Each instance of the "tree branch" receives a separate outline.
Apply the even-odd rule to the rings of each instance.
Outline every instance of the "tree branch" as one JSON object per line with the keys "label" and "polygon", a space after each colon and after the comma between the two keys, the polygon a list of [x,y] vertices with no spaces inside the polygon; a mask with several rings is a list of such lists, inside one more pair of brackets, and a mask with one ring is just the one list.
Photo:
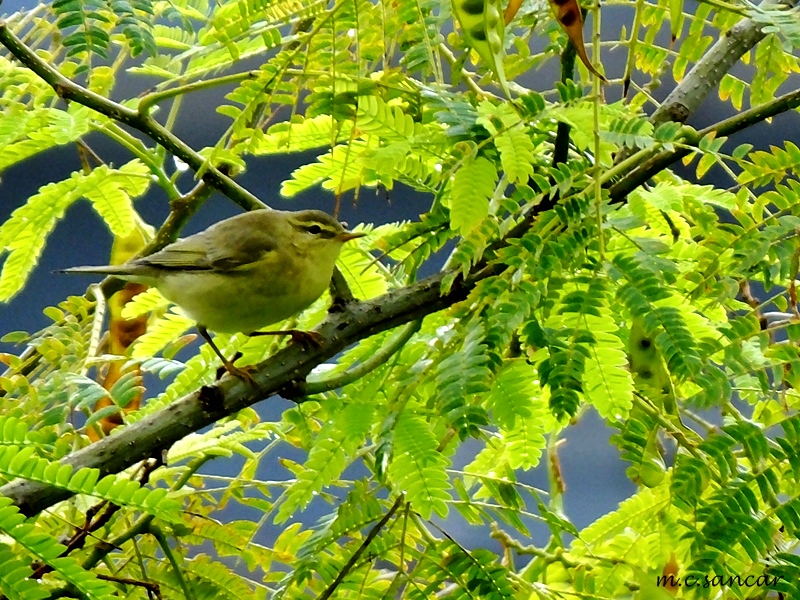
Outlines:
{"label": "tree branch", "polygon": [[[760,106],[748,110],[697,132],[695,137],[698,141],[708,134],[713,133],[718,137],[728,136],[769,118],[800,106],[800,90],[795,90]],[[635,189],[656,174],[695,150],[693,147],[683,147],[674,150],[660,153],[648,160],[612,185],[609,190],[611,203],[623,202],[627,194]]]}
{"label": "tree branch", "polygon": [[421,327],[421,320],[416,320],[405,325],[393,338],[362,362],[349,368],[345,371],[329,378],[306,382],[297,390],[305,396],[310,396],[337,389],[356,381],[386,362],[406,344]]}
{"label": "tree branch", "polygon": [[[299,344],[292,344],[261,363],[252,374],[258,388],[228,375],[215,385],[203,387],[140,421],[62,459],[61,463],[73,465],[76,470],[85,467],[99,468],[101,476],[119,472],[170,447],[185,436],[286,389],[291,389],[315,367],[362,339],[424,317],[465,299],[478,282],[502,272],[506,267],[502,263],[486,266],[479,265],[465,279],[459,276],[446,294],[441,293],[441,284],[448,271],[439,273],[410,286],[392,291],[375,299],[347,304],[340,312],[331,313],[318,330],[321,340],[320,347],[308,348]],[[36,481],[18,479],[0,487],[0,494],[9,497],[24,514],[30,516],[73,495],[70,491]]]}
{"label": "tree branch", "polygon": [[204,79],[194,82],[159,91],[149,93],[142,97],[138,104],[137,109],[140,114],[149,114],[153,106],[174,97],[219,86],[235,83],[250,79],[256,79],[259,75],[259,71],[255,70],[251,70],[240,73],[236,73],[208,79]]}
{"label": "tree branch", "polygon": [[[711,90],[717,87],[723,78],[743,55],[749,51],[767,35],[762,31],[766,23],[756,22],[749,18],[744,18],[723,35],[701,58],[649,118],[655,129],[663,123],[671,121],[685,123],[692,114],[697,111]],[[623,149],[617,156],[616,163],[620,162],[631,156],[632,150]],[[786,5],[793,5],[798,0],[783,0]],[[776,4],[769,0],[761,4]]]}
{"label": "tree branch", "polygon": [[678,85],[671,92],[650,119],[655,128],[665,122],[672,121],[685,123],[689,116],[697,111],[711,90],[715,88],[738,60],[766,36],[763,30],[765,23],[758,23],[749,18],[744,18],[735,25],[721,37],[717,41],[694,66]]}
{"label": "tree branch", "polygon": [[212,187],[219,190],[234,202],[246,210],[267,207],[264,203],[221,171],[153,118],[101,96],[81,86],[62,75],[57,69],[42,59],[26,45],[9,29],[5,20],[0,19],[0,41],[21,63],[39,76],[56,91],[59,97],[84,105],[118,122],[123,123],[143,133],[187,164],[196,172],[203,172],[202,179]]}

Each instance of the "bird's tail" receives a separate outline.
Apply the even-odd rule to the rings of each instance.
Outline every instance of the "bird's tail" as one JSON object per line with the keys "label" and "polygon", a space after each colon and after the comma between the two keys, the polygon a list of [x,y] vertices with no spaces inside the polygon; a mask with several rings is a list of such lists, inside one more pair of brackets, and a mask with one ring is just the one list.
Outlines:
{"label": "bird's tail", "polygon": [[98,274],[120,276],[131,275],[131,270],[129,265],[103,265],[101,266],[81,266],[57,270],[58,273],[81,274]]}

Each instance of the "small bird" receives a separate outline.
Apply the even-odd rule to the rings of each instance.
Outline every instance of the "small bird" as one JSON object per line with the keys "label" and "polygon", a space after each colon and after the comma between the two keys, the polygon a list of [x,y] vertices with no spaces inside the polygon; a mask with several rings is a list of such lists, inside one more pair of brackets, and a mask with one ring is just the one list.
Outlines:
{"label": "small bird", "polygon": [[118,265],[86,266],[63,269],[64,273],[88,273],[109,275],[157,288],[162,295],[182,308],[197,324],[199,332],[221,359],[227,372],[252,382],[251,376],[223,356],[208,334],[208,330],[226,333],[243,332],[253,335],[276,335],[309,336],[305,331],[260,332],[256,330],[295,315],[313,303],[329,285],[337,258],[344,243],[366,234],[349,231],[333,217],[319,210],[287,211],[263,209],[249,212],[223,220],[198,233],[172,243],[156,253]]}

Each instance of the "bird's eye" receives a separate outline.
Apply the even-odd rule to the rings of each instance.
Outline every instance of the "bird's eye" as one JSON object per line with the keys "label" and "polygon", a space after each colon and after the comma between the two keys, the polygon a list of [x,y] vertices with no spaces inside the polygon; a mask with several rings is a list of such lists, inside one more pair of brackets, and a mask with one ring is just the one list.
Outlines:
{"label": "bird's eye", "polygon": [[307,228],[308,233],[312,234],[313,235],[318,235],[322,232],[322,228],[318,225],[312,225]]}

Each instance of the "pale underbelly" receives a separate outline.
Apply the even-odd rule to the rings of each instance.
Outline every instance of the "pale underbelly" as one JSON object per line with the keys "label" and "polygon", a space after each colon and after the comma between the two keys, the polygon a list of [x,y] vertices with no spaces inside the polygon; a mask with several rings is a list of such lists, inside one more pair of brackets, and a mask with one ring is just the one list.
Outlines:
{"label": "pale underbelly", "polygon": [[177,304],[194,320],[212,331],[228,333],[241,332],[252,332],[297,314],[314,302],[325,290],[328,282],[304,282],[289,278],[289,282],[267,283],[236,276],[222,278],[218,275],[193,272],[177,274],[165,278],[159,288],[164,297]]}

